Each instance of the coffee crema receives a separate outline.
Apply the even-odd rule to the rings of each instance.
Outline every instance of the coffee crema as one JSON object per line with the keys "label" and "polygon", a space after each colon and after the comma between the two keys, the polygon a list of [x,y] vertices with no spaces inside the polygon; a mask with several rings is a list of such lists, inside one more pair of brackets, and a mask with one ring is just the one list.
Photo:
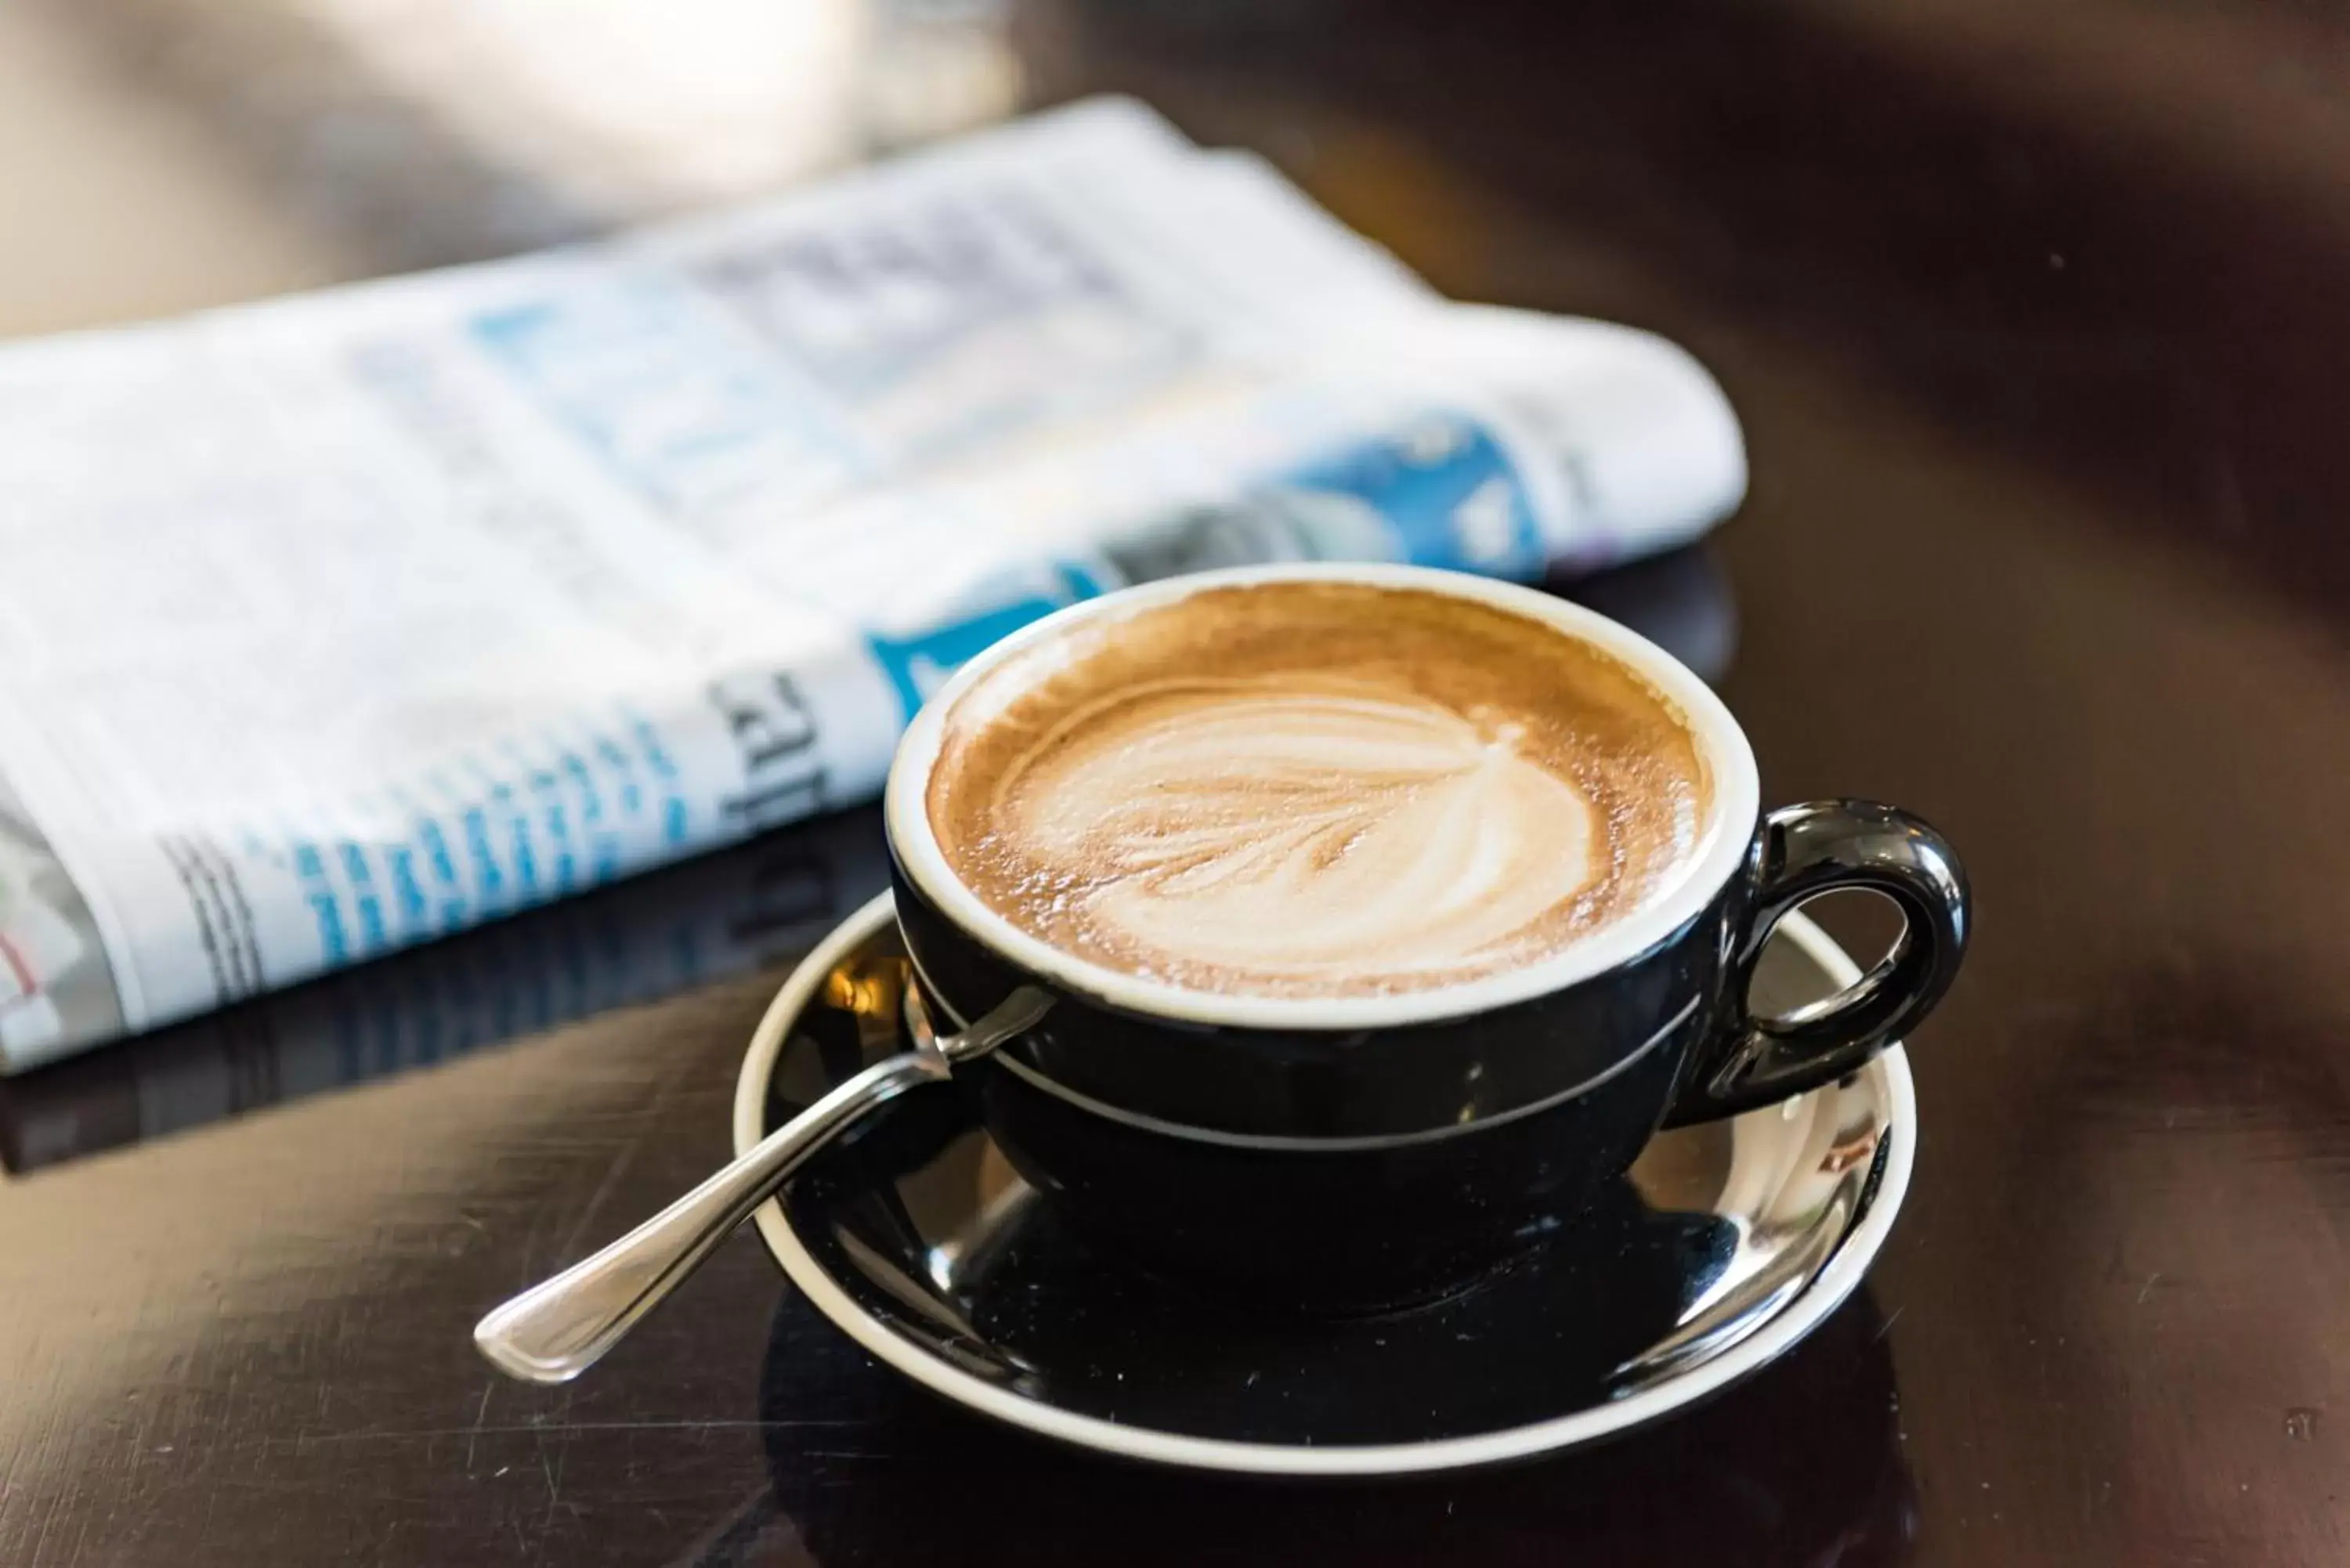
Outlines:
{"label": "coffee crema", "polygon": [[1191,990],[1295,998],[1393,993],[1451,985],[1539,962],[1641,909],[1669,889],[1700,848],[1711,785],[1699,742],[1679,710],[1628,663],[1566,630],[1476,599],[1339,581],[1290,581],[1212,588],[1119,617],[1085,619],[991,668],[948,711],[924,805],[947,864],[989,909],[1043,942],[1109,969]]}

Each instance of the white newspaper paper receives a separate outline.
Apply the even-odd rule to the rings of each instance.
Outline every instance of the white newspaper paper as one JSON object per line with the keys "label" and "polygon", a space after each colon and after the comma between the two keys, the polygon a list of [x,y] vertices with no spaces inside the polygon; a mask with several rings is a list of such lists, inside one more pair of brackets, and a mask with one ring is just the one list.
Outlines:
{"label": "white newspaper paper", "polygon": [[1217,564],[1296,557],[1402,559],[1528,577],[1563,561],[1592,566],[1687,540],[1736,504],[1745,479],[1738,425],[1712,379],[1678,348],[1628,328],[1448,304],[1253,159],[1201,151],[1136,104],[1081,104],[780,199],[588,247],[0,350],[0,1070],[14,1070],[450,932],[876,793],[897,734],[928,689],[997,636],[1056,607],[1127,583]]}

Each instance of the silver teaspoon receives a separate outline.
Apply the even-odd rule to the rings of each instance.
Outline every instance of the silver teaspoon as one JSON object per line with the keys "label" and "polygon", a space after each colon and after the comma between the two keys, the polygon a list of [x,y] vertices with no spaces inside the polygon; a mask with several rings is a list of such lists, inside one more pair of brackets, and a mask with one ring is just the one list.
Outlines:
{"label": "silver teaspoon", "polygon": [[905,1000],[915,1048],[889,1057],[848,1079],[664,1210],[598,1252],[499,1305],[480,1321],[473,1334],[479,1352],[498,1370],[519,1380],[549,1385],[569,1381],[598,1361],[668,1296],[813,1155],[845,1130],[912,1086],[947,1080],[953,1064],[982,1056],[1034,1026],[1051,1005],[1048,997],[1025,987],[960,1033],[937,1034],[920,1012],[919,992],[909,987]]}

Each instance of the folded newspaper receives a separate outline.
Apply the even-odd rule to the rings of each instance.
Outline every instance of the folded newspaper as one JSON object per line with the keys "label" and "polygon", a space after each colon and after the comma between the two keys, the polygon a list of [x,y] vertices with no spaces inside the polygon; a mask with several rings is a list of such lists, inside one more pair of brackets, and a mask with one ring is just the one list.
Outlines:
{"label": "folded newspaper", "polygon": [[1448,303],[1252,158],[1198,150],[1138,104],[1103,99],[1048,114],[767,202],[581,248],[0,350],[0,1071],[13,1071],[504,915],[878,792],[897,733],[936,681],[994,638],[1056,607],[1125,584],[1215,565],[1290,558],[1400,559],[1526,577],[1682,543],[1734,506],[1745,483],[1739,426],[1713,380],[1679,348],[1629,328]]}

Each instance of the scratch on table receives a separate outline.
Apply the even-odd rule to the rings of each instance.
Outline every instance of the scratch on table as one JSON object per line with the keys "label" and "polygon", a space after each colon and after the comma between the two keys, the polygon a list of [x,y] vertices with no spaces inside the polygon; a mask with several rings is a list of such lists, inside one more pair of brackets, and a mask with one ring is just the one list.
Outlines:
{"label": "scratch on table", "polygon": [[478,1439],[484,1428],[488,1405],[496,1386],[494,1379],[485,1383],[473,1425],[469,1432],[464,1464],[465,1474],[473,1475]]}
{"label": "scratch on table", "polygon": [[2138,1292],[2136,1304],[2144,1305],[2150,1293],[2159,1282],[2162,1276],[2158,1271],[2149,1274]]}
{"label": "scratch on table", "polygon": [[568,1258],[573,1254],[605,1201],[615,1189],[621,1176],[647,1139],[648,1130],[632,1137],[617,1150],[581,1212],[558,1246],[556,1255],[558,1259]]}
{"label": "scratch on table", "polygon": [[551,1527],[560,1493],[560,1480],[558,1469],[550,1461],[543,1442],[539,1448],[539,1458],[548,1490],[547,1510],[545,1524]]}
{"label": "scratch on table", "polygon": [[[562,1478],[567,1460],[571,1433],[564,1424],[542,1425],[535,1428],[535,1444],[547,1487],[546,1512],[542,1528],[552,1529],[561,1496]],[[557,1439],[555,1452],[550,1459],[548,1446],[550,1437]],[[567,1391],[563,1397],[563,1408],[568,1411],[571,1395]]]}
{"label": "scratch on table", "polygon": [[660,1113],[671,1097],[676,1084],[674,1079],[658,1081],[645,1105],[639,1129],[619,1148],[558,1251],[558,1258],[573,1255],[605,1201],[616,1189],[621,1176],[658,1127]]}

